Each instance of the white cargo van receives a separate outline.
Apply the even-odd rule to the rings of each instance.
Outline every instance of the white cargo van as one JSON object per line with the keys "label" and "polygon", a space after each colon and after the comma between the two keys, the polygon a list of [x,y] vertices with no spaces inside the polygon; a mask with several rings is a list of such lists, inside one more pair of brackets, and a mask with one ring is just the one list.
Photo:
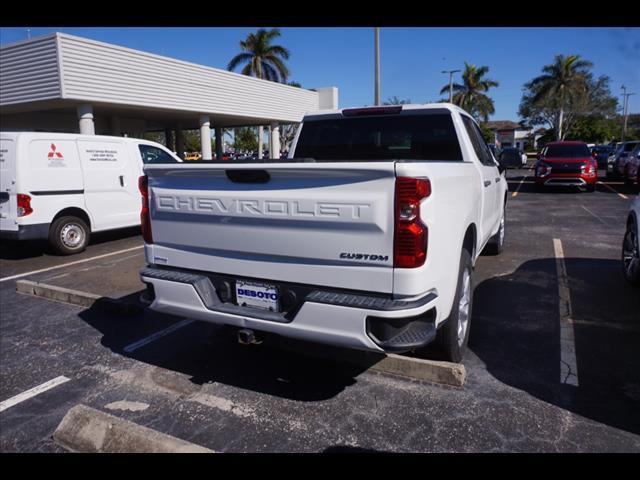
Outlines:
{"label": "white cargo van", "polygon": [[13,240],[32,239],[47,239],[56,251],[62,254],[71,254],[83,251],[87,245],[91,233],[139,225],[141,196],[138,187],[138,179],[142,173],[143,163],[176,163],[182,160],[162,145],[146,140],[121,137],[39,132],[0,132],[0,238]]}

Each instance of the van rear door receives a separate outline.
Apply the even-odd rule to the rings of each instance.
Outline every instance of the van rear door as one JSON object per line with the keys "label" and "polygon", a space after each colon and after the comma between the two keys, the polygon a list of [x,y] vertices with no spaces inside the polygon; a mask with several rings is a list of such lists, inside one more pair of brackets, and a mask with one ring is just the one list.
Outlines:
{"label": "van rear door", "polygon": [[15,220],[17,215],[16,182],[16,167],[15,156],[16,148],[14,139],[3,136],[0,140],[0,230],[14,231],[18,231],[18,226]]}

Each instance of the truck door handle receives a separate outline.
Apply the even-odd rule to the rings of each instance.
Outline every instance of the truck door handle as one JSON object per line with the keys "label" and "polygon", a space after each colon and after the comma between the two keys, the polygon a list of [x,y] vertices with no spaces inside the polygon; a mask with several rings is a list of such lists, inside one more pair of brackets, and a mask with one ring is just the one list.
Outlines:
{"label": "truck door handle", "polygon": [[122,175],[119,176],[120,185],[123,187],[124,187],[124,176]]}
{"label": "truck door handle", "polygon": [[485,187],[489,187],[491,185],[491,181],[489,180],[485,181],[484,180],[484,185]]}
{"label": "truck door handle", "polygon": [[495,177],[495,182],[498,183],[500,182],[500,177],[496,178]]}

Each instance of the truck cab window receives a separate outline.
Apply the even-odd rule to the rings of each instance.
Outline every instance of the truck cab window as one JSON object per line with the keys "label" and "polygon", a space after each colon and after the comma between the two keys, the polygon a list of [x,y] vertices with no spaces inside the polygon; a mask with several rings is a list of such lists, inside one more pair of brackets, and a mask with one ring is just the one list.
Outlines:
{"label": "truck cab window", "polygon": [[144,165],[145,164],[172,163],[178,163],[176,159],[172,156],[163,150],[159,148],[150,145],[140,144],[139,148]]}

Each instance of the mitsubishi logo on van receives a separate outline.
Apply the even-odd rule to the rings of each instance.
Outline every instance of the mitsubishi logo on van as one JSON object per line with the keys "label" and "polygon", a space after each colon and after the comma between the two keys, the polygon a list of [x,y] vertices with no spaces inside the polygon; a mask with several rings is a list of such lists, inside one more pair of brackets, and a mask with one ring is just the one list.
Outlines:
{"label": "mitsubishi logo on van", "polygon": [[62,158],[64,158],[61,152],[56,151],[56,147],[54,143],[52,143],[50,147],[52,149],[51,150],[48,154],[48,158],[53,158],[55,154],[56,158],[64,159]]}

